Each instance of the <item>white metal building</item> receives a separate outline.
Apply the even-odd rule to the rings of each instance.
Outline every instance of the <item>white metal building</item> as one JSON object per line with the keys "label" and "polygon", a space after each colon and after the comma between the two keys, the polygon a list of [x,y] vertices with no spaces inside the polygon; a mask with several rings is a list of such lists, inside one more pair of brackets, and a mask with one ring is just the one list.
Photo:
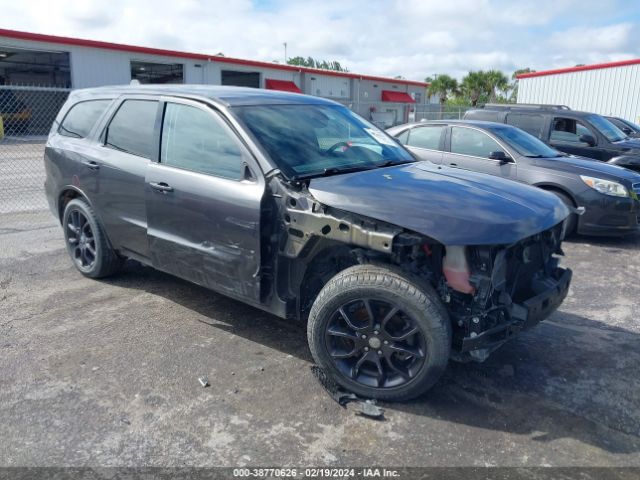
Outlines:
{"label": "white metal building", "polygon": [[246,86],[300,92],[330,98],[346,105],[367,118],[389,125],[408,121],[417,106],[430,102],[425,90],[428,84],[422,82],[324,70],[214,55],[184,52],[0,29],[0,85],[41,85],[76,88],[121,84],[129,84],[133,78],[143,83],[180,83]]}
{"label": "white metal building", "polygon": [[640,123],[640,59],[631,60],[528,73],[518,76],[518,103],[539,103],[565,105],[573,109],[620,117],[636,123]]}

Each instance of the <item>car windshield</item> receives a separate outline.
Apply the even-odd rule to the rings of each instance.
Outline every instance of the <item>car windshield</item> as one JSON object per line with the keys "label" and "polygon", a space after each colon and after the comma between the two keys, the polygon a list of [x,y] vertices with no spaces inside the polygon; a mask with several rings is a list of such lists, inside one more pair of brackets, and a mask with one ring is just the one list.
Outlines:
{"label": "car windshield", "polygon": [[491,127],[491,131],[498,137],[523,156],[530,157],[550,158],[564,156],[562,153],[550,147],[532,135],[524,131],[517,128],[506,126]]}
{"label": "car windshield", "polygon": [[296,179],[333,174],[415,161],[413,157],[391,137],[347,108],[339,105],[295,104],[297,105],[274,105],[242,106],[233,108],[237,118],[245,125],[283,173],[290,178]]}
{"label": "car windshield", "polygon": [[623,140],[627,137],[621,130],[608,120],[603,117],[599,115],[594,114],[587,117],[591,124],[596,128],[611,142],[615,142]]}

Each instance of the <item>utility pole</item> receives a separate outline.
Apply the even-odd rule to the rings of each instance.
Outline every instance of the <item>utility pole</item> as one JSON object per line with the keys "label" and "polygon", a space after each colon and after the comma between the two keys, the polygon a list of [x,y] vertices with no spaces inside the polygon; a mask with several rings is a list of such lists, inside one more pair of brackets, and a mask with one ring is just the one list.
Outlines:
{"label": "utility pole", "polygon": [[285,42],[283,43],[284,49],[284,63],[287,64],[287,42]]}

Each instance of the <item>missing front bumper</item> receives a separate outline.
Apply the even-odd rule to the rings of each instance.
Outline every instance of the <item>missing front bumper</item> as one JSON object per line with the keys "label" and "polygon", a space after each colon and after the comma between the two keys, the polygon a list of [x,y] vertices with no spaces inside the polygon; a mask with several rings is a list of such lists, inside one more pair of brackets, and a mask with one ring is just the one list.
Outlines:
{"label": "missing front bumper", "polygon": [[573,271],[566,269],[558,268],[551,279],[546,279],[548,286],[544,291],[533,297],[520,303],[515,303],[505,308],[509,314],[509,321],[492,328],[472,337],[464,337],[459,352],[464,353],[483,350],[482,355],[472,355],[473,359],[484,359],[491,352],[520,332],[531,328],[552,314],[564,300],[568,293]]}

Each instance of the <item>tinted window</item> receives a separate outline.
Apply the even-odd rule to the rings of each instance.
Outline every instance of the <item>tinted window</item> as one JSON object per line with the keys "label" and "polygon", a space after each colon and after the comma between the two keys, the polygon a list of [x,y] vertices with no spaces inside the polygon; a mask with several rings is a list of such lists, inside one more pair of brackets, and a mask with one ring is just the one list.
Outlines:
{"label": "tinted window", "polygon": [[439,150],[441,134],[445,126],[441,125],[439,126],[428,126],[415,128],[411,130],[409,137],[408,145],[410,146],[435,150]]}
{"label": "tinted window", "polygon": [[106,134],[105,145],[132,154],[147,158],[151,158],[153,150],[153,133],[157,108],[157,101],[139,100],[126,100],[119,108],[108,127]]}
{"label": "tinted window", "polygon": [[484,133],[480,131],[472,129],[460,127],[452,127],[451,152],[455,153],[488,158],[490,153],[496,151],[503,150],[497,142]]}
{"label": "tinted window", "polygon": [[567,143],[573,143],[582,146],[588,146],[587,142],[581,142],[580,137],[584,135],[593,135],[589,129],[579,122],[573,119],[560,117],[556,117],[553,122],[553,126],[550,138],[550,140]]}
{"label": "tinted window", "polygon": [[506,123],[521,129],[528,133],[537,137],[541,136],[544,124],[544,117],[540,115],[531,115],[523,114],[509,113],[506,119]]}
{"label": "tinted window", "polygon": [[95,100],[91,101],[86,101],[78,103],[72,107],[66,115],[60,126],[58,131],[61,135],[79,138],[83,138],[87,136],[100,116],[111,102],[111,100]]}
{"label": "tinted window", "polygon": [[164,116],[162,135],[161,158],[161,163],[197,172],[233,179],[240,179],[242,163],[242,152],[238,141],[233,137],[233,133],[219,120],[209,113],[198,108],[186,105],[174,104],[167,104]]}

